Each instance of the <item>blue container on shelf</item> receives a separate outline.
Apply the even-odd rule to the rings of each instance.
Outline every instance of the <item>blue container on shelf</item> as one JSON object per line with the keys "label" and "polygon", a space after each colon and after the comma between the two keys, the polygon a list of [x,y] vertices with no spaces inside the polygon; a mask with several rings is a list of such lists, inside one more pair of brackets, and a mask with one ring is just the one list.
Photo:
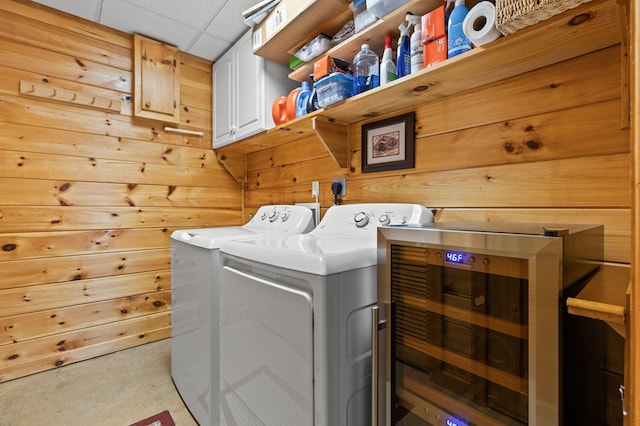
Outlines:
{"label": "blue container on shelf", "polygon": [[323,108],[330,105],[350,97],[352,94],[353,82],[353,78],[351,75],[335,72],[318,80],[314,85],[317,95],[319,107]]}

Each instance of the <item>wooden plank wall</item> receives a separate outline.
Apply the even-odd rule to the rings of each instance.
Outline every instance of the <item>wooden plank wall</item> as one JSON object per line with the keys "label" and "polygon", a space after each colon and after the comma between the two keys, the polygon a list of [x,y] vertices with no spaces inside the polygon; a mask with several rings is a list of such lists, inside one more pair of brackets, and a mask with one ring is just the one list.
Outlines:
{"label": "wooden plank wall", "polygon": [[[311,202],[311,181],[320,180],[321,206],[324,211],[333,204],[330,188],[332,178],[346,177],[346,193],[344,203],[378,202],[416,202],[437,210],[437,220],[480,220],[600,223],[605,225],[606,261],[630,263],[630,132],[623,114],[629,114],[621,95],[627,86],[622,80],[621,46],[617,45],[574,59],[416,108],[416,168],[375,173],[361,173],[361,125],[388,116],[383,116],[353,125],[351,129],[351,169],[339,169],[315,137],[248,155],[248,172],[245,196],[245,208],[254,208],[267,203]],[[407,112],[402,110],[389,116]]]}
{"label": "wooden plank wall", "polygon": [[170,272],[170,233],[177,228],[236,225],[241,223],[242,190],[218,163],[211,148],[211,62],[184,54],[181,58],[181,127],[204,131],[205,137],[185,137],[163,132],[163,123],[132,118],[132,102],[123,102],[120,114],[19,95],[19,81],[23,80],[115,100],[132,93],[133,69],[132,36],[59,13],[31,2],[4,0],[0,5],[0,213],[0,382],[170,336],[171,277]]}

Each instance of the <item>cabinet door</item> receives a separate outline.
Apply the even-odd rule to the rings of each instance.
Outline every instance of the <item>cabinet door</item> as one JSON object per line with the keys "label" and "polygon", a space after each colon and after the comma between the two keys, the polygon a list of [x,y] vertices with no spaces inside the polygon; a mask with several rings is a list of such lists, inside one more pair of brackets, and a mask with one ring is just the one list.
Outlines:
{"label": "cabinet door", "polygon": [[234,73],[234,48],[215,62],[212,69],[213,83],[213,126],[214,138],[213,145],[215,149],[233,142],[235,125],[235,115],[234,110],[235,106]]}
{"label": "cabinet door", "polygon": [[237,131],[236,140],[243,137],[252,135],[267,128],[264,122],[265,108],[264,89],[266,77],[264,67],[264,59],[253,54],[251,42],[251,33],[249,32],[239,40],[235,49],[236,66],[235,71],[235,75],[237,83],[237,100],[236,104],[237,120]]}
{"label": "cabinet door", "polygon": [[180,91],[179,50],[175,47],[134,34],[135,87],[134,104],[135,116],[175,123],[179,122]]}

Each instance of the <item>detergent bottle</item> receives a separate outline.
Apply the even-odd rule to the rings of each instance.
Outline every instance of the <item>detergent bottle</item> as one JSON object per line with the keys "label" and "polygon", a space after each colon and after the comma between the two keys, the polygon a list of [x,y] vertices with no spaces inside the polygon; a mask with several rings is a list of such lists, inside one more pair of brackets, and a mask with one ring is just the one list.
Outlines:
{"label": "detergent bottle", "polygon": [[385,47],[380,65],[380,85],[383,85],[387,83],[396,79],[396,66],[393,60],[393,52],[391,44],[392,42],[390,35],[386,35],[384,39],[385,41]]}
{"label": "detergent bottle", "polygon": [[451,58],[462,53],[469,51],[472,47],[471,41],[466,36],[463,29],[463,23],[465,18],[469,11],[465,4],[465,0],[456,0],[454,8],[450,15],[448,25],[448,58]]}
{"label": "detergent bottle", "polygon": [[411,73],[414,73],[424,68],[424,63],[423,59],[424,55],[424,46],[422,40],[422,21],[421,16],[414,15],[410,13],[406,13],[406,20],[409,25],[413,25],[413,32],[410,38],[410,65]]}
{"label": "detergent bottle", "polygon": [[400,78],[410,74],[411,70],[410,42],[407,27],[404,22],[399,25],[400,34],[400,38],[398,43],[397,52],[397,60],[396,64],[397,70],[397,78]]}
{"label": "detergent bottle", "polygon": [[298,118],[306,114],[307,114],[307,106],[310,96],[311,98],[312,91],[310,85],[308,81],[303,81],[301,85],[301,89],[296,102],[296,118]]}

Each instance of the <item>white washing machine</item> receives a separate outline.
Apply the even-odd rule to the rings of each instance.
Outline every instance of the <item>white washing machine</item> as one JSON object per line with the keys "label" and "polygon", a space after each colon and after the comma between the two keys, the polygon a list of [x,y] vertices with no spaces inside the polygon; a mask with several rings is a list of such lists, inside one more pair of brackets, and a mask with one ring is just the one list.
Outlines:
{"label": "white washing machine", "polygon": [[417,226],[433,222],[432,212],[422,206],[411,204],[358,204],[331,207],[317,227],[309,234],[226,242],[221,246],[220,297],[220,416],[222,425],[250,426],[255,425],[278,426],[348,426],[371,425],[371,307],[376,301],[377,225]]}
{"label": "white washing machine", "polygon": [[218,404],[219,374],[218,364],[219,352],[218,278],[219,266],[219,248],[221,243],[231,239],[254,238],[261,236],[292,235],[310,231],[314,226],[313,213],[308,207],[284,205],[262,206],[250,221],[242,226],[180,230],[174,231],[171,236],[172,302],[171,374],[177,389],[193,416],[202,426],[219,424]]}

